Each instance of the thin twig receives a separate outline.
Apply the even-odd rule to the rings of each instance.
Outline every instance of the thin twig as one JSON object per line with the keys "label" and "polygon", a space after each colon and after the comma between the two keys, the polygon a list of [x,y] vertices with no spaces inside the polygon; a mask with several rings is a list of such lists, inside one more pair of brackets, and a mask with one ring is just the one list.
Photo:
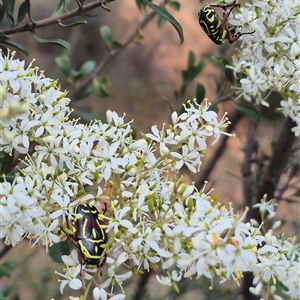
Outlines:
{"label": "thin twig", "polygon": [[96,0],[96,1],[86,4],[81,7],[56,16],[37,21],[20,26],[4,29],[0,30],[0,35],[6,35],[23,32],[28,31],[33,32],[35,29],[51,25],[56,24],[61,21],[65,20],[81,15],[86,12],[90,11],[96,8],[104,5],[107,3],[115,1],[116,0]]}
{"label": "thin twig", "polygon": [[69,94],[70,99],[75,99],[78,94],[89,84],[90,84],[93,79],[98,76],[105,66],[110,62],[126,48],[129,44],[133,42],[138,35],[139,34],[139,30],[142,29],[155,17],[156,14],[153,10],[151,13],[147,14],[144,18],[140,23],[137,29],[133,30],[133,31],[127,38],[120,48],[116,49],[116,50],[109,53],[98,65],[93,72],[88,75],[85,79],[81,81],[79,85],[74,88]]}
{"label": "thin twig", "polygon": [[[295,176],[298,176],[299,170],[299,169],[298,165],[294,165],[290,167],[290,172],[288,172],[288,174],[287,178],[281,188],[277,190],[276,197],[274,197],[278,200],[283,199],[283,194],[287,189],[291,187],[291,182],[294,177],[295,179]],[[300,202],[298,202],[299,203],[300,205]],[[298,182],[299,184],[299,181]]]}
{"label": "thin twig", "polygon": [[[295,126],[295,122],[288,117],[285,120],[279,136],[274,146],[272,155],[269,162],[265,175],[261,182],[261,185],[259,186],[255,201],[255,203],[259,203],[265,194],[267,195],[268,199],[273,199],[279,180],[285,169],[288,159],[292,150],[293,144],[295,140],[295,135],[290,129]],[[256,209],[251,211],[250,217],[256,220],[261,224],[261,219],[260,214],[258,209]]]}
{"label": "thin twig", "polygon": [[243,197],[245,205],[249,207],[253,205],[252,201],[253,197],[253,181],[252,170],[251,170],[253,154],[255,151],[255,146],[257,142],[255,138],[257,132],[258,120],[259,119],[250,119],[249,122],[249,127],[246,139],[246,143],[244,147],[244,158],[241,169],[243,181]]}
{"label": "thin twig", "polygon": [[135,293],[132,297],[132,300],[140,300],[144,299],[145,293],[144,295],[144,290],[152,274],[152,271],[146,272],[146,270],[144,274],[140,276],[139,282],[135,291]]}

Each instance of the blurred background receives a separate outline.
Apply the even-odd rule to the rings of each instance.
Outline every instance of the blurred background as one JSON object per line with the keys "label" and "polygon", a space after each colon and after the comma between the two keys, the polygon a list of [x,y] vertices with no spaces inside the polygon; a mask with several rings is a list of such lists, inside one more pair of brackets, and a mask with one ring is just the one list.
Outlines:
{"label": "blurred background", "polygon": [[[79,113],[97,114],[104,122],[106,109],[114,110],[120,115],[126,114],[126,121],[134,120],[133,126],[138,137],[140,132],[149,132],[152,125],[156,124],[159,128],[163,122],[167,123],[172,109],[179,109],[185,101],[194,97],[197,82],[201,82],[206,90],[206,96],[211,102],[223,95],[219,93],[221,87],[225,90],[230,88],[230,84],[225,78],[224,72],[209,58],[213,55],[220,55],[230,60],[233,53],[238,49],[240,42],[233,44],[215,45],[200,28],[197,13],[207,3],[196,1],[181,1],[181,11],[169,9],[170,13],[176,18],[183,28],[185,41],[182,45],[174,28],[168,23],[158,29],[156,16],[140,33],[141,39],[129,45],[117,56],[106,64],[99,75],[99,79],[106,82],[107,94],[105,98],[92,95],[85,99],[77,100],[72,98],[71,106]],[[56,63],[59,57],[68,57],[74,69],[78,70],[87,61],[94,61],[97,65],[108,57],[110,51],[100,36],[100,27],[104,25],[110,26],[114,39],[123,43],[138,26],[146,14],[150,12],[147,8],[144,13],[139,11],[134,0],[117,0],[108,4],[110,12],[98,8],[83,16],[88,24],[74,27],[65,27],[54,25],[37,29],[35,33],[38,37],[47,39],[58,38],[68,41],[72,47],[70,51],[56,45],[38,44],[29,32],[15,34],[11,39],[24,45],[29,51],[29,56],[19,52],[16,56],[28,63],[36,59],[35,65],[44,70],[47,77],[59,80],[63,90],[68,89],[71,96],[76,88],[66,77]],[[67,299],[70,291],[67,287],[63,296],[59,292],[55,270],[60,270],[60,265],[56,263],[39,247],[30,248],[26,239],[22,244],[8,252],[4,259],[13,261],[16,267],[12,277],[6,281],[14,284],[14,294],[19,294],[21,300]],[[239,299],[238,285],[230,283],[220,286],[216,283],[213,291],[207,292],[211,283],[203,279],[196,281],[186,280],[179,285],[180,294],[157,283],[154,275],[142,282],[138,276],[128,283],[126,289],[129,293],[126,299],[132,300],[195,299]],[[222,158],[209,176],[209,187],[213,186],[216,194],[220,195],[220,203],[234,202],[237,208],[243,208],[242,196],[241,163],[243,156],[242,147],[245,141],[248,122],[242,120],[237,129],[235,138],[231,138]],[[188,57],[190,50],[194,53],[196,60],[208,59],[208,63],[201,73],[190,85],[183,98],[175,97],[175,92],[179,90],[182,83],[182,71],[187,68]],[[33,20],[40,20],[50,17],[56,6],[58,1],[31,0],[31,12]],[[285,225],[289,231],[288,235],[299,234],[295,225],[298,215],[293,205],[288,206],[283,203],[279,209],[282,214],[291,216]],[[268,137],[265,152],[270,151],[268,142],[276,136],[276,119],[271,121],[266,120],[261,126],[261,138]],[[198,176],[188,174],[185,178],[190,182],[195,182],[199,189],[203,185]],[[233,110],[229,102],[220,107],[220,115],[226,111],[230,114]],[[212,146],[202,165],[214,152],[216,146]],[[146,287],[140,296],[135,293],[144,283]],[[74,0],[70,8],[77,8]],[[16,6],[24,1],[16,0]],[[70,22],[80,19],[75,17]],[[70,295],[77,295],[73,290]],[[5,28],[4,22],[1,29]]]}

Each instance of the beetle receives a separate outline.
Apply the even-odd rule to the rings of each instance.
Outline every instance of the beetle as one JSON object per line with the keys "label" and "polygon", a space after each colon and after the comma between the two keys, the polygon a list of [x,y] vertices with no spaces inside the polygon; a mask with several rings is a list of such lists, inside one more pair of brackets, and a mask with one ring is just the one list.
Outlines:
{"label": "beetle", "polygon": [[104,226],[103,221],[101,215],[95,206],[88,204],[80,204],[75,207],[74,213],[76,217],[70,222],[67,218],[67,227],[62,227],[62,229],[66,234],[70,242],[74,244],[78,251],[78,259],[82,267],[84,265],[88,268],[98,267],[102,267],[105,262],[106,258],[106,249],[102,247],[107,243],[107,236],[104,230],[105,224]]}
{"label": "beetle", "polygon": [[[231,44],[238,40],[242,35],[248,34],[252,34],[255,32],[237,32],[236,30],[237,26],[231,25],[228,21],[229,16],[233,9],[241,6],[235,1],[229,4],[215,4],[207,5],[202,8],[198,14],[199,19],[199,23],[202,28],[209,38],[216,44],[220,45],[226,42],[226,39]],[[214,7],[221,8],[223,9],[223,19],[220,19],[219,15],[215,11]]]}

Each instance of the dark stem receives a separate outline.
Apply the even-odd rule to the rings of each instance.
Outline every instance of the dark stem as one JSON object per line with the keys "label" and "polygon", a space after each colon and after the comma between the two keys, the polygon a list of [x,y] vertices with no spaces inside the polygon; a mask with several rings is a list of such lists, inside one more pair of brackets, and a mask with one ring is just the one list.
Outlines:
{"label": "dark stem", "polygon": [[143,295],[144,289],[146,285],[152,274],[151,270],[150,272],[144,271],[146,272],[142,275],[138,277],[140,277],[135,294],[133,295],[132,300],[142,300],[144,299]]}
{"label": "dark stem", "polygon": [[[280,133],[274,146],[272,155],[270,158],[268,166],[264,177],[261,182],[260,186],[258,187],[258,191],[256,195],[255,203],[259,203],[265,194],[267,195],[267,199],[271,199],[275,197],[275,192],[281,176],[285,170],[287,165],[288,159],[290,156],[295,139],[295,135],[290,129],[296,125],[292,118],[287,117],[284,122],[283,126]],[[258,209],[250,211],[250,218],[254,218],[256,220],[261,224],[261,217]]]}
{"label": "dark stem", "polygon": [[[267,195],[267,199],[272,199],[274,195],[281,176],[285,170],[291,153],[293,144],[295,140],[295,135],[290,129],[296,125],[288,116],[284,122],[280,133],[274,146],[273,151],[265,175],[258,188],[258,191],[255,196],[255,203],[259,203],[265,194]],[[250,271],[244,274],[243,287],[242,291],[244,300],[258,300],[260,298],[251,294],[249,290],[253,283],[253,275]],[[246,158],[243,167],[244,167],[243,171],[250,172],[251,149],[247,149],[246,154]],[[250,211],[249,218],[254,219],[260,224],[262,221],[258,208]],[[247,176],[244,184],[245,201],[250,201],[250,197],[247,193],[253,193],[249,189]],[[255,128],[255,124],[249,128],[248,138],[253,138],[253,131]],[[248,146],[253,148],[254,144],[254,140],[248,142]]]}
{"label": "dark stem", "polygon": [[249,127],[246,139],[244,150],[245,155],[241,169],[243,181],[243,196],[244,202],[248,207],[252,207],[253,203],[252,204],[253,194],[253,176],[251,168],[252,164],[253,154],[255,151],[255,146],[257,142],[255,138],[257,132],[258,120],[256,119],[250,119],[249,123]]}

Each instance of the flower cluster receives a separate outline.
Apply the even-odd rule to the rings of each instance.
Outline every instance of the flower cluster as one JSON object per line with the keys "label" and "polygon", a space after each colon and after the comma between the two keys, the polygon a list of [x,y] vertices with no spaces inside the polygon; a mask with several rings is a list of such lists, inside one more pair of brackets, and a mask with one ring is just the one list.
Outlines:
{"label": "flower cluster", "polygon": [[[274,91],[279,93],[283,100],[280,102],[282,113],[295,121],[296,125],[292,130],[296,136],[300,136],[300,25],[300,6],[298,1],[290,0],[281,1],[283,0],[265,1],[251,0],[241,7],[241,13],[230,19],[230,23],[235,26],[241,26],[243,30],[251,32],[256,31],[252,34],[243,36],[244,41],[241,49],[239,53],[233,57],[233,65],[228,67],[233,70],[235,75],[240,81],[239,93],[248,101],[252,101],[267,106],[271,105],[267,100],[270,93]],[[232,1],[226,0],[227,4]]]}
{"label": "flower cluster", "polygon": [[[256,282],[275,285],[277,279],[285,286],[287,295],[295,299],[300,297],[299,270],[299,247],[288,240],[278,240],[271,231],[264,235],[258,226],[244,222],[246,211],[241,214],[234,212],[232,206],[226,207],[220,204],[205,190],[199,190],[174,175],[185,166],[194,173],[200,169],[202,157],[207,147],[207,138],[216,143],[229,123],[225,116],[219,120],[217,114],[210,109],[209,103],[199,104],[195,101],[190,101],[182,114],[172,113],[172,124],[159,129],[153,125],[151,133],[143,134],[141,139],[135,141],[131,134],[131,125],[114,112],[107,111],[107,122],[96,121],[84,126],[76,120],[67,120],[70,112],[65,92],[61,92],[56,82],[48,78],[30,66],[24,70],[24,64],[11,55],[0,58],[0,83],[5,89],[1,103],[2,108],[9,107],[14,100],[26,104],[27,110],[19,111],[0,121],[1,134],[0,143],[3,151],[12,155],[21,154],[25,156],[19,166],[19,173],[10,181],[5,176],[0,184],[0,238],[4,238],[6,243],[15,246],[25,237],[33,243],[49,247],[61,241],[64,227],[74,218],[73,208],[80,203],[106,204],[107,208],[101,221],[108,238],[105,247],[106,255],[102,272],[84,263],[84,255],[78,246],[69,256],[63,256],[64,267],[62,272],[56,272],[61,278],[60,292],[67,286],[74,290],[84,288],[83,281],[90,281],[88,288],[94,287],[93,294],[94,299],[125,299],[122,283],[134,273],[139,274],[150,270],[161,271],[157,278],[160,283],[178,288],[176,283],[184,278],[219,277],[221,282],[232,278],[238,281],[244,271],[254,271]],[[263,291],[258,285],[253,292]],[[270,210],[271,203],[264,206]]]}

